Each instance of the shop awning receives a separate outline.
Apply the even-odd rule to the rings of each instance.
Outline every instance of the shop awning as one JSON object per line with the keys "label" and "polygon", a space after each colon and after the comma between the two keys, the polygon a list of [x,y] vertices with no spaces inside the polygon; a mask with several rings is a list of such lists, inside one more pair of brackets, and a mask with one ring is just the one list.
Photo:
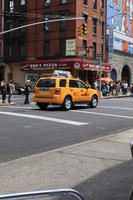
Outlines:
{"label": "shop awning", "polygon": [[[70,70],[80,70],[95,71],[99,71],[99,64],[96,64],[96,61],[89,60],[76,58],[72,58],[74,59],[64,59],[46,60],[40,60],[28,61],[24,61],[20,64],[22,72],[23,71],[41,71],[50,69],[53,70],[57,69]],[[101,69],[106,72],[110,72],[111,68],[112,67],[108,64],[103,62],[101,64]]]}

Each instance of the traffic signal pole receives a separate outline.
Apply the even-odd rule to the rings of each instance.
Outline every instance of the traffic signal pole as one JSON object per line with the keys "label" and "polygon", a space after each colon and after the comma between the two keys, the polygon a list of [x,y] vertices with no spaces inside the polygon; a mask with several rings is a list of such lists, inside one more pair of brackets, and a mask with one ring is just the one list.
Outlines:
{"label": "traffic signal pole", "polygon": [[38,25],[41,24],[50,23],[64,21],[80,20],[81,20],[85,19],[83,18],[85,17],[76,17],[72,18],[60,19],[46,20],[39,22],[37,22],[25,25],[21,26],[15,28],[0,32],[0,35],[2,35],[6,33],[10,33],[9,32],[21,29],[26,28],[32,26]]}

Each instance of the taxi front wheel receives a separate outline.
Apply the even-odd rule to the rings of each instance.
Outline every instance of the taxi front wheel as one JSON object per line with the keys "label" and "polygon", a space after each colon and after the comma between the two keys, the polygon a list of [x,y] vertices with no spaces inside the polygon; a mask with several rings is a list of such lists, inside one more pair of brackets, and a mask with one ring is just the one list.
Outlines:
{"label": "taxi front wheel", "polygon": [[67,111],[68,109],[69,111],[72,107],[72,101],[71,97],[67,96],[66,96],[62,105],[62,108]]}
{"label": "taxi front wheel", "polygon": [[90,103],[90,107],[93,108],[97,107],[98,101],[98,99],[96,95],[93,95],[93,96]]}

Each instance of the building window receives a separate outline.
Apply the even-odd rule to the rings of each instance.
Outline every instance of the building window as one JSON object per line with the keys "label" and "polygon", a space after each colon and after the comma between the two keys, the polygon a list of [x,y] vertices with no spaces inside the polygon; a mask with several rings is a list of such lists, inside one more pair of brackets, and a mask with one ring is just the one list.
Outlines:
{"label": "building window", "polygon": [[97,0],[93,0],[93,9],[97,9]]}
{"label": "building window", "polygon": [[67,2],[67,0],[61,0],[61,4],[66,4]]}
{"label": "building window", "polygon": [[[66,31],[67,25],[67,24],[66,20],[62,20],[64,21],[60,21],[60,31]],[[64,13],[61,14],[61,19],[65,19],[66,18],[66,14]]]}
{"label": "building window", "polygon": [[10,12],[13,12],[14,10],[14,0],[10,0],[9,3],[9,8]]}
{"label": "building window", "polygon": [[26,4],[25,0],[20,0],[20,6],[24,6]]}
{"label": "building window", "polygon": [[93,33],[96,34],[97,34],[97,19],[95,18],[93,18]]}
{"label": "building window", "polygon": [[96,58],[96,42],[93,42],[93,58]]}
{"label": "building window", "polygon": [[14,45],[10,44],[8,46],[8,56],[11,57],[13,56],[13,46]]}
{"label": "building window", "polygon": [[104,0],[100,0],[100,8],[104,8]]}
{"label": "building window", "polygon": [[87,40],[83,40],[83,48],[86,49],[87,45]]}
{"label": "building window", "polygon": [[49,20],[49,16],[45,16],[44,19],[46,22],[45,24],[44,22],[44,30],[45,32],[49,32],[50,30],[50,23],[48,22]]}
{"label": "building window", "polygon": [[105,22],[101,21],[101,36],[104,37],[104,23]]}
{"label": "building window", "polygon": [[50,6],[51,0],[45,0],[45,5],[44,3],[45,7],[46,7]]}
{"label": "building window", "polygon": [[61,39],[60,42],[60,56],[65,57],[66,47],[66,40],[65,39]]}
{"label": "building window", "polygon": [[44,53],[45,57],[46,57],[50,56],[50,41],[45,41],[44,44]]}
{"label": "building window", "polygon": [[20,44],[19,47],[19,56],[23,57],[25,54],[25,45],[24,44]]}
{"label": "building window", "polygon": [[[20,21],[19,27],[20,26],[24,26],[25,25],[24,21]],[[25,28],[21,28],[20,31],[20,33],[25,33]]]}
{"label": "building window", "polygon": [[[103,54],[103,44],[101,44],[100,47],[100,54],[104,55]],[[103,58],[103,57],[102,56],[102,58]]]}
{"label": "building window", "polygon": [[87,24],[88,19],[88,15],[83,13],[84,21],[82,22]]}
{"label": "building window", "polygon": [[87,0],[83,0],[83,4],[86,5],[87,5]]}

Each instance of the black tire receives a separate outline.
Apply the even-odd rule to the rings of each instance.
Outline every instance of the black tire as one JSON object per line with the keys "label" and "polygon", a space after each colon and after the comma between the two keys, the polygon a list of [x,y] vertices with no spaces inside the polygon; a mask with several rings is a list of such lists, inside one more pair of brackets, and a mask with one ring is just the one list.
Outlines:
{"label": "black tire", "polygon": [[41,110],[46,110],[48,106],[48,103],[37,103],[37,104]]}
{"label": "black tire", "polygon": [[92,108],[96,108],[98,103],[98,97],[95,95],[93,95],[90,103],[90,107]]}
{"label": "black tire", "polygon": [[72,102],[72,98],[68,96],[66,96],[62,105],[62,109],[67,111],[71,109],[73,104]]}

